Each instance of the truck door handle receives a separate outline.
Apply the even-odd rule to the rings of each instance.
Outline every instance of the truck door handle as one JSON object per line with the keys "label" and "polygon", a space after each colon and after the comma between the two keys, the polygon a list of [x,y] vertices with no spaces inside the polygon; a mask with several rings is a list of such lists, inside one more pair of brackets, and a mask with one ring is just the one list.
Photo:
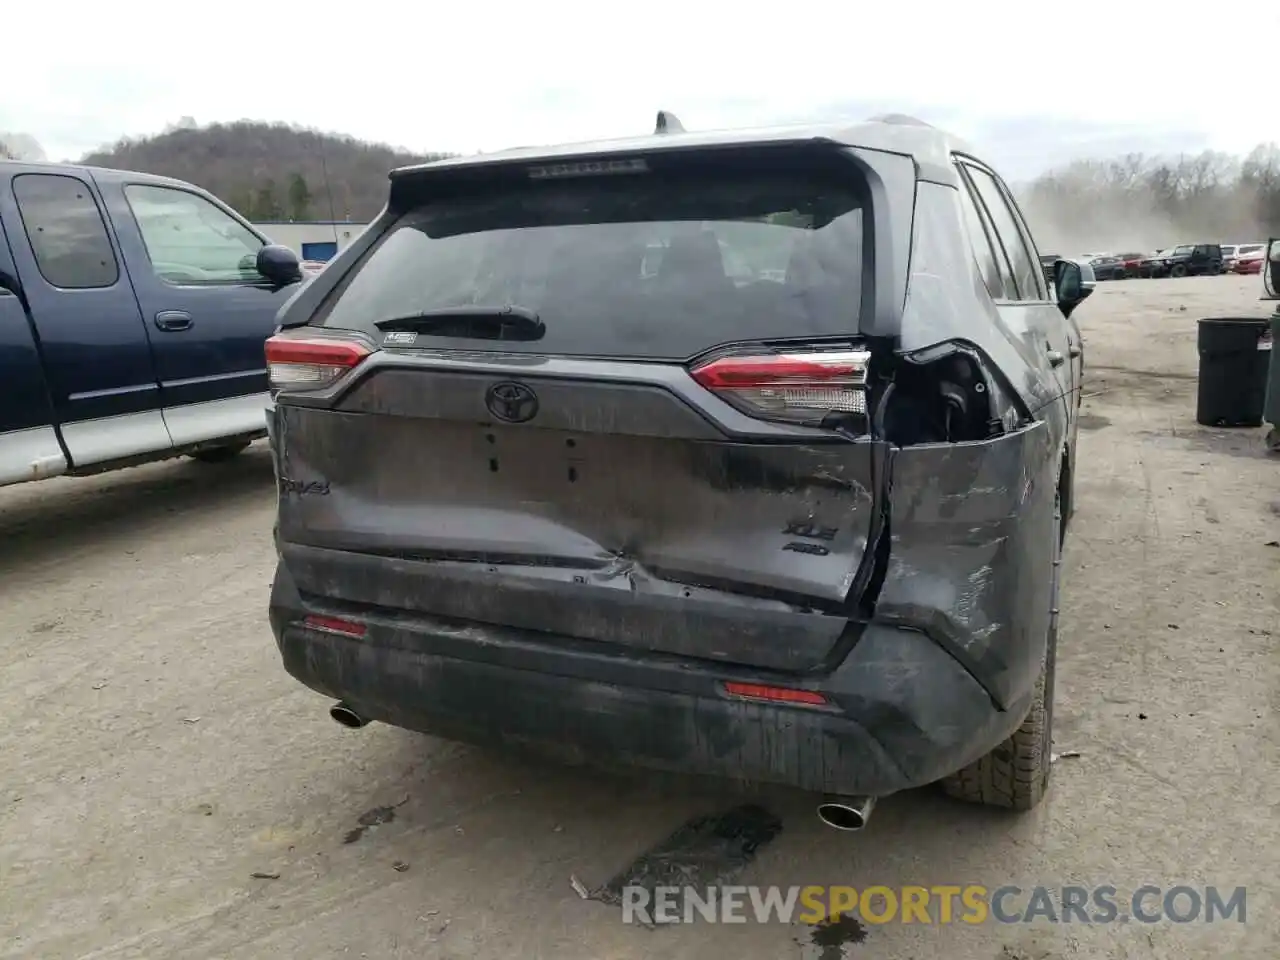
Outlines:
{"label": "truck door handle", "polygon": [[1060,366],[1065,362],[1065,358],[1063,354],[1056,350],[1051,349],[1046,352],[1051,366],[1055,368]]}
{"label": "truck door handle", "polygon": [[157,328],[165,332],[182,331],[191,328],[193,324],[193,319],[189,313],[182,311],[161,311],[155,315],[154,321]]}

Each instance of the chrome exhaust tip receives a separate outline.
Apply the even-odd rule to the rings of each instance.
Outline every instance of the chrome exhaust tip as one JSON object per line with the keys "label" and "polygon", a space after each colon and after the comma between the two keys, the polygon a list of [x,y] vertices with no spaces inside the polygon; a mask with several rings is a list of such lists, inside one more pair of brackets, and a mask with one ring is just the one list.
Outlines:
{"label": "chrome exhaust tip", "polygon": [[343,702],[339,702],[331,707],[329,713],[332,719],[344,727],[355,729],[365,726],[369,721]]}
{"label": "chrome exhaust tip", "polygon": [[819,819],[826,825],[834,829],[849,832],[861,831],[868,824],[875,802],[876,797],[830,797],[819,804],[817,811]]}

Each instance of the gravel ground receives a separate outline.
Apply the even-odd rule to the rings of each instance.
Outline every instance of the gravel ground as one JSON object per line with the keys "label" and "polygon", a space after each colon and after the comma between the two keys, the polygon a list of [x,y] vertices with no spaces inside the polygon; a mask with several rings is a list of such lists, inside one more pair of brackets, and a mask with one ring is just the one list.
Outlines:
{"label": "gravel ground", "polygon": [[0,621],[4,694],[0,707],[0,956],[41,958],[544,958],[987,958],[1274,957],[1280,817],[1276,719],[1280,581],[1280,531],[1280,462],[1262,453],[1262,430],[1216,431],[1194,425],[1197,317],[1265,315],[1256,276],[1106,283],[1082,310],[1089,370],[1074,527],[1067,547],[1055,749],[1065,753],[1043,808],[1019,819],[954,804],[927,790],[886,799],[863,834],[837,834],[817,823],[812,798],[783,792],[756,798],[783,819],[784,830],[749,866],[739,882],[766,884],[1034,884],[1248,886],[1247,923],[874,925],[859,943],[817,947],[803,925],[704,925],[654,931],[621,924],[618,908],[578,899],[568,877],[598,885],[691,816],[738,802],[725,788],[692,781],[605,776],[467,748],[376,725],[349,732],[327,718],[327,704],[283,674],[264,616],[273,560],[271,467],[262,445],[220,468],[180,461],[84,480],[60,480],[0,491]]}

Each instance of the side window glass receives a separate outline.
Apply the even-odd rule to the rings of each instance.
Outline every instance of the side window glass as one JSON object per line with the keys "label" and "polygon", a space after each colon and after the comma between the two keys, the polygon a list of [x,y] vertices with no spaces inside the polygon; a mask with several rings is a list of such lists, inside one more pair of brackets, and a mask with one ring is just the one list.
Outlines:
{"label": "side window glass", "polygon": [[1017,290],[1016,298],[1020,300],[1034,300],[1041,299],[1039,267],[1021,233],[1014,215],[996,181],[991,174],[981,169],[965,165],[967,170],[995,228],[996,233],[1008,257],[1012,269]]}
{"label": "side window glass", "polygon": [[87,184],[72,176],[45,174],[20,174],[13,179],[14,196],[40,272],[48,284],[65,289],[89,289],[111,287],[119,279],[119,268],[107,229],[96,201]]}
{"label": "side window glass", "polygon": [[1016,223],[1032,264],[1035,283],[1035,293],[1028,294],[1028,299],[1050,299],[1048,286],[1043,269],[1040,265],[1040,254],[1026,220],[1007,185],[998,176],[994,178]]}
{"label": "side window glass", "polygon": [[136,220],[154,270],[161,279],[174,284],[191,285],[257,282],[263,279],[256,269],[256,256],[264,242],[238,221],[205,198],[181,189],[136,184],[125,187],[126,197]]}
{"label": "side window glass", "polygon": [[981,274],[993,299],[1001,300],[1006,298],[1005,285],[1008,272],[1007,267],[1002,270],[999,264],[999,258],[993,249],[991,239],[988,234],[988,229],[963,178],[958,192],[971,246]]}

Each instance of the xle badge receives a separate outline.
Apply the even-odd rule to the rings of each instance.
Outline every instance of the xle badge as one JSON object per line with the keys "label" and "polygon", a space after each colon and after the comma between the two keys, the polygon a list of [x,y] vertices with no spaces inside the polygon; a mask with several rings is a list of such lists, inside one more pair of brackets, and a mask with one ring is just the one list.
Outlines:
{"label": "xle badge", "polygon": [[392,332],[385,334],[383,342],[384,346],[407,345],[411,345],[416,342],[417,334],[412,332]]}

